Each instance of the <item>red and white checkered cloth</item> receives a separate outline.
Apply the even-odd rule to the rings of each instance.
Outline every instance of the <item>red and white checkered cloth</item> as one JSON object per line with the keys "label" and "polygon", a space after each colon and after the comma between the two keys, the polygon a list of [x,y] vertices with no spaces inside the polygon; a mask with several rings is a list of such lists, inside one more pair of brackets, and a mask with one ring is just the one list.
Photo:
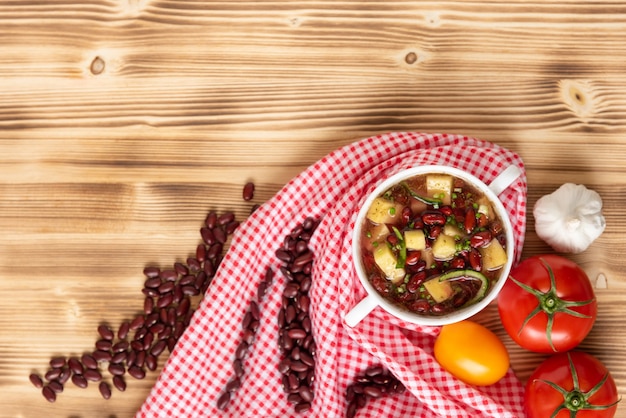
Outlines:
{"label": "red and white checkered cloth", "polygon": [[[439,366],[433,355],[433,343],[440,329],[403,323],[377,308],[354,329],[344,326],[343,316],[366,295],[355,274],[351,260],[351,234],[360,203],[383,179],[403,169],[418,165],[439,164],[464,169],[488,183],[510,164],[520,166],[523,174],[500,196],[515,228],[517,262],[520,256],[525,234],[526,180],[523,163],[518,155],[494,144],[463,136],[413,133],[392,133],[368,138],[343,147],[327,155],[291,181],[277,194],[253,213],[238,229],[216,276],[187,329],[167,361],[152,391],[138,412],[136,417],[344,417],[347,406],[345,396],[347,386],[369,366],[383,364],[408,388],[404,393],[369,401],[356,417],[523,417],[523,386],[511,371],[497,384],[487,387],[469,386],[452,377]],[[311,291],[311,316],[317,347],[315,397],[310,411],[296,415],[281,387],[281,376],[277,368],[280,359],[277,320],[285,280],[277,269],[282,263],[274,256],[285,236],[308,216],[322,220],[309,244],[316,256]],[[216,408],[216,400],[233,373],[232,364],[241,335],[242,319],[268,266],[278,272],[261,306],[261,322],[254,345],[246,358],[242,386],[224,413]]]}

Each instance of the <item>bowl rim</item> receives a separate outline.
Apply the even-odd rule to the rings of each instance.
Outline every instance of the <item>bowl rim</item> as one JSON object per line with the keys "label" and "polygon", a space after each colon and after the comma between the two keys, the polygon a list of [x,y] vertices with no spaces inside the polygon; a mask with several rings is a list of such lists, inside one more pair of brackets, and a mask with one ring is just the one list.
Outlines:
{"label": "bowl rim", "polygon": [[[509,214],[502,202],[494,192],[487,184],[474,175],[458,168],[444,165],[420,165],[401,170],[385,179],[380,183],[369,193],[358,211],[352,233],[352,259],[359,281],[366,291],[369,297],[373,297],[377,305],[395,317],[414,324],[430,326],[440,326],[461,321],[469,318],[486,308],[497,296],[508,279],[514,260],[515,245],[512,225]],[[360,236],[365,216],[373,200],[389,188],[403,180],[417,175],[435,173],[449,174],[470,182],[484,193],[495,207],[497,213],[504,225],[506,240],[507,263],[504,267],[500,277],[496,283],[482,300],[465,308],[440,316],[432,316],[420,315],[401,308],[386,299],[375,290],[367,278],[361,260]]]}

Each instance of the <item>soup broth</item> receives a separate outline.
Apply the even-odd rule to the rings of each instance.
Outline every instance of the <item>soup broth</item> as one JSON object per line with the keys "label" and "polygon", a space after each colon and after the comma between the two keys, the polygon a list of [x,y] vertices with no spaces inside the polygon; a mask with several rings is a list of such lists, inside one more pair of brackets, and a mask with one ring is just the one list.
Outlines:
{"label": "soup broth", "polygon": [[361,233],[360,242],[364,268],[372,285],[382,296],[404,309],[418,314],[436,316],[443,315],[475,303],[483,299],[499,279],[507,260],[505,231],[502,223],[488,198],[478,189],[459,178],[446,174],[431,173],[414,176],[394,185],[374,200],[368,210]]}

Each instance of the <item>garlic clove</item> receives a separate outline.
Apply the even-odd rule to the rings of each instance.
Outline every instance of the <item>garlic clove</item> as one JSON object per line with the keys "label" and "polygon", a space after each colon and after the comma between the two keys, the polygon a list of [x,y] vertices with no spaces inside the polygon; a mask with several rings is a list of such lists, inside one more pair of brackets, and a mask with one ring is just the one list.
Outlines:
{"label": "garlic clove", "polygon": [[587,249],[592,242],[599,237],[606,227],[605,219],[602,213],[602,201],[598,193],[581,185],[566,183],[552,193],[541,197],[535,204],[533,211],[535,219],[535,230],[539,238],[545,241],[556,251],[568,253],[579,253]]}

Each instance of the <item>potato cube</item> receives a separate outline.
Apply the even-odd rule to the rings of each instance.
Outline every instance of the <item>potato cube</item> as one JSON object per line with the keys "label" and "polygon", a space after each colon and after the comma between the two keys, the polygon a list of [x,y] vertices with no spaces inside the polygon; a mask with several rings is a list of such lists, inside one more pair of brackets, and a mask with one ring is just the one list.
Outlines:
{"label": "potato cube", "polygon": [[443,174],[428,174],[426,180],[426,185],[428,196],[429,197],[441,198],[444,205],[449,205],[451,202],[451,196],[453,188],[453,180],[452,176]]}
{"label": "potato cube", "polygon": [[448,299],[452,296],[454,292],[451,286],[449,281],[439,281],[438,278],[435,278],[424,282],[424,286],[428,292],[437,303],[443,302]]}
{"label": "potato cube", "polygon": [[479,248],[482,257],[483,269],[489,271],[496,270],[504,266],[507,262],[508,257],[506,251],[497,239],[492,239],[488,246]]}
{"label": "potato cube", "polygon": [[454,238],[459,237],[463,237],[465,234],[459,227],[453,224],[447,223],[443,228],[443,234],[450,236]]}
{"label": "potato cube", "polygon": [[455,238],[445,234],[440,234],[433,243],[432,248],[432,252],[435,259],[440,260],[449,260],[453,258],[456,253],[456,243]]}
{"label": "potato cube", "polygon": [[381,197],[377,197],[372,203],[366,215],[367,219],[377,224],[391,224],[395,223],[401,219],[402,205],[392,201],[385,199]]}
{"label": "potato cube", "polygon": [[376,264],[381,270],[386,277],[394,283],[399,283],[404,277],[406,273],[404,269],[396,267],[398,261],[392,250],[386,245],[379,245],[374,252],[374,259]]}
{"label": "potato cube", "polygon": [[409,250],[424,250],[426,247],[426,238],[423,230],[409,230],[404,232],[404,237],[406,248]]}

